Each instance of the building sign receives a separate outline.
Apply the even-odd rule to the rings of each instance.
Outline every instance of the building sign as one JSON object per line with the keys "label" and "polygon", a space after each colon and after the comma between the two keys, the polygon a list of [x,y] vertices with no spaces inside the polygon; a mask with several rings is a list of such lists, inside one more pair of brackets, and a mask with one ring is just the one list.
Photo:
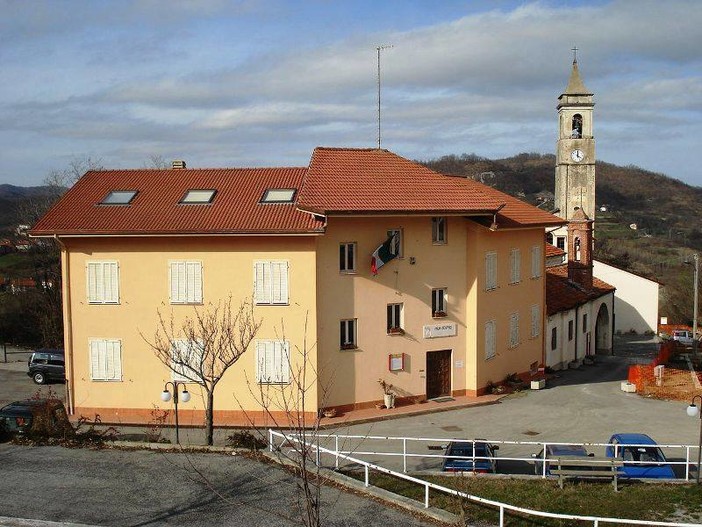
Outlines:
{"label": "building sign", "polygon": [[457,334],[457,323],[445,323],[439,324],[427,325],[423,326],[423,335],[425,339],[456,336]]}

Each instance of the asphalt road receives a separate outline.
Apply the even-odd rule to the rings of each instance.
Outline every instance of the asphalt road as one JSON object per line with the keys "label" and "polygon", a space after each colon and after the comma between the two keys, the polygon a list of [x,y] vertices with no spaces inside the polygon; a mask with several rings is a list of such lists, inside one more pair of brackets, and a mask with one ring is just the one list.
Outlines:
{"label": "asphalt road", "polygon": [[[300,525],[297,503],[297,480],[277,467],[230,454],[193,454],[138,451],[71,449],[59,447],[27,447],[4,444],[0,446],[0,516],[107,526],[147,526],[164,525],[197,526],[223,525],[232,526],[289,526]],[[416,526],[427,525],[405,513],[356,495],[324,486],[322,497],[323,526]]]}

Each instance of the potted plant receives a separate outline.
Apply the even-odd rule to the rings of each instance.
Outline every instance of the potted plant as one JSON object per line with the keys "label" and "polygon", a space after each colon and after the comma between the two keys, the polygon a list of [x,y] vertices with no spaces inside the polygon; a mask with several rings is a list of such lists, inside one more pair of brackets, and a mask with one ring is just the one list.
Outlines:
{"label": "potted plant", "polygon": [[337,410],[334,408],[324,408],[323,413],[324,417],[328,418],[332,418],[337,416]]}
{"label": "potted plant", "polygon": [[390,329],[389,327],[388,333],[392,335],[402,335],[404,334],[404,330],[400,327],[391,327]]}
{"label": "potted plant", "polygon": [[395,394],[392,390],[394,385],[388,383],[383,379],[379,379],[378,381],[383,391],[384,397],[384,401],[386,408],[394,408],[395,402]]}

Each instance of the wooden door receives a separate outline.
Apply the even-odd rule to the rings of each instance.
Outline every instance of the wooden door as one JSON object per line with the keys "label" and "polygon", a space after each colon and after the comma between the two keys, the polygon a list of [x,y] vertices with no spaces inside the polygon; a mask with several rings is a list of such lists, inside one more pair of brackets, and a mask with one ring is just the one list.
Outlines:
{"label": "wooden door", "polygon": [[426,361],[426,393],[428,399],[451,395],[451,350],[442,350],[440,351],[427,352]]}

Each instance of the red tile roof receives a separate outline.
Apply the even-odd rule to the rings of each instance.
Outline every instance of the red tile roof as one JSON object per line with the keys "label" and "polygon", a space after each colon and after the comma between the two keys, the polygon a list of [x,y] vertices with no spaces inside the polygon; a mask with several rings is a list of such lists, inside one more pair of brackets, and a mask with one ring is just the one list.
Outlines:
{"label": "red tile roof", "polygon": [[[298,210],[294,204],[260,204],[259,200],[267,188],[300,188],[306,168],[257,168],[253,169],[235,169],[119,170],[93,171],[86,173],[32,229],[31,235],[132,234],[269,233],[298,233],[321,232],[323,225],[309,214]],[[178,204],[189,189],[218,189],[213,201],[209,204]],[[137,194],[129,205],[98,205],[111,190],[138,190]]]}
{"label": "red tile roof", "polygon": [[499,228],[564,224],[563,220],[496,190],[467,178],[442,175],[419,164],[382,149],[320,148],[315,148],[304,184],[297,202],[302,209],[324,214],[376,213],[458,214],[473,215],[482,213],[488,226],[492,223],[493,213],[502,207],[498,216]]}
{"label": "red tile roof", "polygon": [[[92,171],[83,176],[31,231],[31,235],[137,235],[142,234],[315,233],[323,231],[323,223],[308,212],[322,214],[456,214],[472,216],[475,221],[490,226],[496,211],[498,228],[511,228],[562,225],[563,220],[510,196],[466,178],[443,175],[385,150],[372,149],[316,148],[308,168],[124,170]],[[298,188],[297,204],[259,204],[260,199],[267,188]],[[189,189],[217,189],[213,203],[204,205],[178,204]],[[128,205],[99,205],[112,190],[137,190],[137,194]]]}
{"label": "red tile roof", "polygon": [[549,243],[545,243],[545,255],[547,258],[550,257],[563,256],[566,254],[565,251]]}
{"label": "red tile roof", "polygon": [[590,289],[586,289],[568,279],[568,268],[567,264],[551,267],[546,269],[546,297],[547,315],[550,316],[559,312],[572,309],[589,301],[615,291],[616,288],[597,278],[593,277],[593,287]]}

